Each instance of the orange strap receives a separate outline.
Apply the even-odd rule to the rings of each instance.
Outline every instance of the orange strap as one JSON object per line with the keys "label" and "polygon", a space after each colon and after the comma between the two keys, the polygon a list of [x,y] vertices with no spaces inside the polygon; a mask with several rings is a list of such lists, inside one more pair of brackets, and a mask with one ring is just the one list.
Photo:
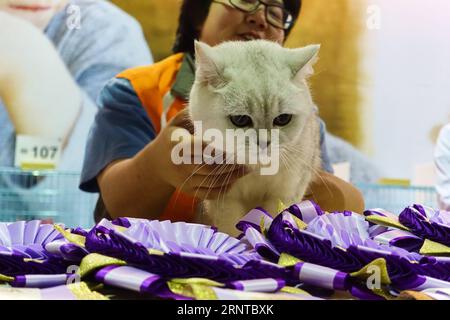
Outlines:
{"label": "orange strap", "polygon": [[161,129],[161,118],[163,111],[163,97],[170,89],[175,81],[178,70],[180,69],[183,58],[183,53],[173,55],[168,58],[153,65],[135,68],[127,70],[119,74],[117,77],[129,80],[133,87],[148,115],[157,134]]}

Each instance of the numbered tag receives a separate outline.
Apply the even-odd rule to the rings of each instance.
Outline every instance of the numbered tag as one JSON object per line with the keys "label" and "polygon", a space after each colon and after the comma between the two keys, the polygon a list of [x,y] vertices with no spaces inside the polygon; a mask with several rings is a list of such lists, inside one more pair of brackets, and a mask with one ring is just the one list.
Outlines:
{"label": "numbered tag", "polygon": [[17,135],[16,138],[15,161],[15,166],[25,170],[30,169],[55,169],[57,166],[61,157],[62,143],[60,139],[52,139],[23,135]]}

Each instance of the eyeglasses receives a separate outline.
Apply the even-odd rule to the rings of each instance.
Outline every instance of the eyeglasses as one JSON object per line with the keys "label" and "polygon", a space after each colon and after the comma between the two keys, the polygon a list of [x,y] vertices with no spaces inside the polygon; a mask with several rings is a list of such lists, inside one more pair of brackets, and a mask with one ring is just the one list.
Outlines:
{"label": "eyeglasses", "polygon": [[256,12],[259,8],[261,4],[265,4],[265,16],[268,23],[277,28],[285,30],[289,29],[293,23],[293,17],[291,13],[285,9],[282,3],[277,2],[273,0],[213,0],[212,2],[220,3],[221,4],[231,6],[237,9],[247,13],[252,13]]}

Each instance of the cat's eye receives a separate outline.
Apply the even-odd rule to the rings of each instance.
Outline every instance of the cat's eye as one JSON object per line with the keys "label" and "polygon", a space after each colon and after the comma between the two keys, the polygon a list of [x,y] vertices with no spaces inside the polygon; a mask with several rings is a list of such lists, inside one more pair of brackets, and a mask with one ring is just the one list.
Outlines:
{"label": "cat's eye", "polygon": [[231,116],[229,117],[231,122],[237,127],[239,128],[250,127],[252,126],[252,120],[250,116],[244,115],[238,115],[236,116]]}
{"label": "cat's eye", "polygon": [[274,119],[273,124],[276,126],[285,126],[291,122],[292,118],[292,114],[282,114],[280,115]]}

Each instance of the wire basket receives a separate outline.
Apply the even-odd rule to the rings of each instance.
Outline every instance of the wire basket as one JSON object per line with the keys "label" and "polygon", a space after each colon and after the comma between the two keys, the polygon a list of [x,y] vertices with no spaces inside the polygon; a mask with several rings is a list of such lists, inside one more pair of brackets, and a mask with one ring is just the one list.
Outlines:
{"label": "wire basket", "polygon": [[395,214],[400,214],[405,208],[414,204],[420,204],[438,209],[437,193],[434,187],[418,186],[383,185],[375,184],[357,184],[357,186],[364,196],[366,209],[382,208]]}
{"label": "wire basket", "polygon": [[[12,222],[22,220],[42,220],[52,223],[63,223],[69,227],[79,227],[88,228],[94,226],[93,213],[98,198],[97,194],[86,193],[79,190],[78,186],[80,177],[79,173],[51,171],[24,171],[12,168],[0,168],[0,222]],[[434,208],[438,207],[436,191],[434,187],[405,186],[370,184],[356,184],[364,196],[366,209],[382,208],[398,215],[406,207],[416,203],[422,204]]]}
{"label": "wire basket", "polygon": [[79,227],[88,228],[94,226],[93,213],[98,196],[99,195],[82,192],[78,187],[80,177],[79,173],[51,171],[24,171],[12,168],[0,168],[0,221],[5,222],[11,222],[23,220],[43,220],[49,223],[63,223],[68,227]]}

